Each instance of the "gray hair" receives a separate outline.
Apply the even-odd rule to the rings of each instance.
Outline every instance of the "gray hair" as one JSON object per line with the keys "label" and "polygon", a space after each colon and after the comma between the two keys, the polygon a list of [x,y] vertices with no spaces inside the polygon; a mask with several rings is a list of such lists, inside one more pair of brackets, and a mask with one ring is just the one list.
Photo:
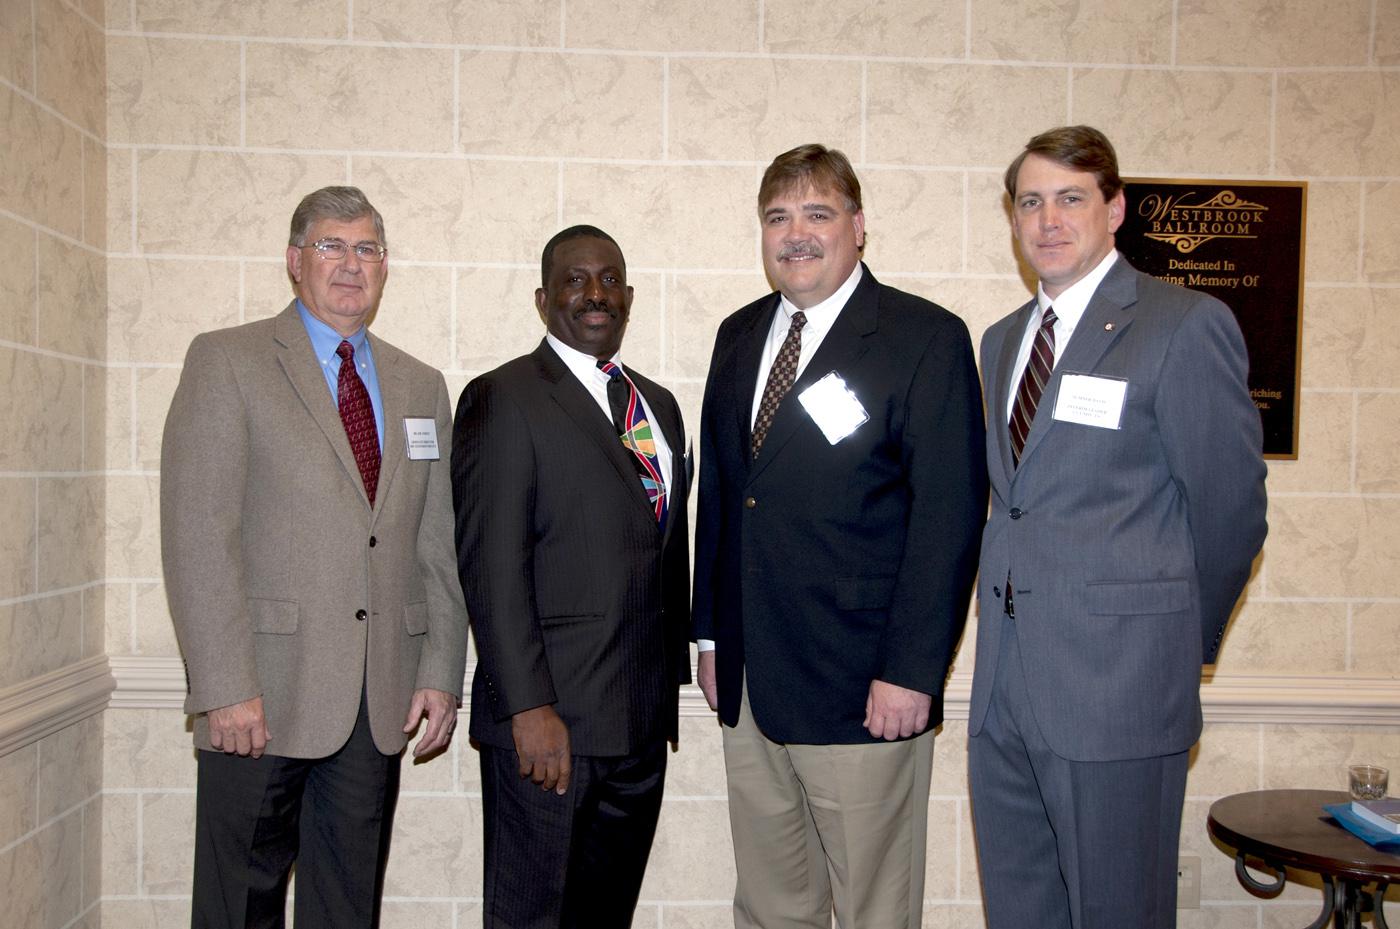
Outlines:
{"label": "gray hair", "polygon": [[304,247],[312,226],[322,220],[329,219],[352,221],[367,216],[371,217],[380,246],[388,247],[382,216],[359,188],[350,186],[328,186],[306,195],[297,206],[291,219],[289,245],[295,247]]}

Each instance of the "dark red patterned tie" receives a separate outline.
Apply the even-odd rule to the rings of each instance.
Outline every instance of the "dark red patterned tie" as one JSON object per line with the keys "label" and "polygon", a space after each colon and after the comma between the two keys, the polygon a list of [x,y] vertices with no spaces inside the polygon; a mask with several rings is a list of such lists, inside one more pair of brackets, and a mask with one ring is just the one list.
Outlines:
{"label": "dark red patterned tie", "polygon": [[806,321],[805,313],[798,311],[792,314],[789,331],[770,369],[752,432],[752,456],[757,458],[778,407],[795,380],[801,349],[801,331]]}
{"label": "dark red patterned tie", "polygon": [[347,341],[342,341],[335,352],[342,360],[339,371],[337,392],[339,412],[371,506],[374,504],[381,459],[378,436],[373,407],[367,390],[356,369],[353,346]]}
{"label": "dark red patterned tie", "polygon": [[1018,387],[1009,424],[1014,463],[1018,464],[1040,400],[1054,366],[1055,338],[1053,327],[1058,318],[1051,307],[1047,307],[1040,327],[1036,332],[1030,356]]}

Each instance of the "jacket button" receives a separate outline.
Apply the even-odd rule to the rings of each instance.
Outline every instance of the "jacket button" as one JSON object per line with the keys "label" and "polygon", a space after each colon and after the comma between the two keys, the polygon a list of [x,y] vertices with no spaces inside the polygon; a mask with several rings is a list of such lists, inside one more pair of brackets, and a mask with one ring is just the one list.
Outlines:
{"label": "jacket button", "polygon": [[375,547],[377,544],[377,540],[375,536],[371,536],[368,543],[370,547]]}
{"label": "jacket button", "polygon": [[744,502],[745,507],[750,509],[754,509],[757,505],[757,500],[753,497],[747,497]]}
{"label": "jacket button", "polygon": [[367,612],[363,609],[358,609],[355,614],[355,619],[362,622],[367,619]]}
{"label": "jacket button", "polygon": [[994,596],[999,599],[1002,595],[1000,588],[994,585],[993,590]]}
{"label": "jacket button", "polygon": [[1018,520],[1023,515],[1023,511],[1018,507],[1012,507],[1008,513],[1011,519]]}

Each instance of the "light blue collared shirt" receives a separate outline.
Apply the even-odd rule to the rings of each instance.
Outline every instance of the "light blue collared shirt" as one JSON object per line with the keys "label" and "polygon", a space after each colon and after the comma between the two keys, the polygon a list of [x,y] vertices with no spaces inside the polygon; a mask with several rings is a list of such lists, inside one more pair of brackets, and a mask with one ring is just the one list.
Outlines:
{"label": "light blue collared shirt", "polygon": [[354,357],[359,375],[369,395],[374,412],[381,454],[385,432],[384,415],[377,373],[365,326],[349,337],[343,337],[327,324],[313,316],[298,298],[296,306],[311,342],[314,354],[320,364],[333,401],[338,406],[338,378],[342,361],[336,350],[342,341],[349,341],[354,349]]}

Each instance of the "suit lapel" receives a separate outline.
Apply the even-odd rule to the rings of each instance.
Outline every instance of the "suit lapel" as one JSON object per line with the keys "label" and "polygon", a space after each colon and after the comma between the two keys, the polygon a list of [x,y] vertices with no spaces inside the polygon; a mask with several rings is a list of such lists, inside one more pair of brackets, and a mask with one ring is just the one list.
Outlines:
{"label": "suit lapel", "polygon": [[1022,467],[1052,426],[1054,405],[1064,373],[1092,373],[1108,350],[1132,324],[1132,313],[1126,312],[1136,301],[1136,272],[1120,255],[1091,298],[1069,344],[1057,359],[1051,381],[1047,386],[1021,456]]}
{"label": "suit lapel", "polygon": [[278,361],[293,388],[331,445],[368,509],[369,503],[357,465],[334,400],[330,395],[304,326],[293,302],[275,319],[274,330]]}
{"label": "suit lapel", "polygon": [[381,469],[376,494],[375,512],[379,511],[381,502],[386,498],[390,483],[406,455],[405,437],[402,422],[408,412],[409,391],[406,368],[398,354],[374,336],[369,336],[379,383],[385,433],[382,437]]}
{"label": "suit lapel", "polygon": [[878,283],[868,269],[862,266],[862,278],[846,304],[841,310],[817,350],[778,407],[763,443],[762,454],[752,462],[750,478],[756,477],[779,455],[782,449],[795,434],[808,415],[797,397],[802,391],[833,371],[840,373],[863,355],[868,348],[864,338],[877,329],[879,295]]}
{"label": "suit lapel", "polygon": [[[774,316],[778,311],[779,299],[776,293],[752,317],[749,329],[740,335],[731,371],[726,379],[734,395],[732,406],[735,416],[742,449],[750,450],[752,442],[752,422],[754,410],[754,397],[758,387],[759,368]],[[745,463],[751,462],[751,455],[743,455]]]}
{"label": "suit lapel", "polygon": [[552,383],[551,397],[560,405],[577,428],[598,446],[604,456],[627,486],[632,496],[648,513],[652,513],[652,505],[646,494],[631,458],[632,454],[621,442],[611,422],[594,399],[547,343],[543,341],[533,354],[539,364],[543,377]]}
{"label": "suit lapel", "polygon": [[997,356],[997,367],[993,374],[993,381],[986,387],[993,406],[991,413],[991,430],[997,439],[997,444],[1004,473],[1008,481],[1014,476],[1015,467],[1011,451],[1009,422],[1011,405],[1014,401],[1014,393],[1018,385],[1010,380],[1025,330],[1032,314],[1037,313],[1037,299],[1033,298],[1016,313],[1014,321],[1004,337]]}

